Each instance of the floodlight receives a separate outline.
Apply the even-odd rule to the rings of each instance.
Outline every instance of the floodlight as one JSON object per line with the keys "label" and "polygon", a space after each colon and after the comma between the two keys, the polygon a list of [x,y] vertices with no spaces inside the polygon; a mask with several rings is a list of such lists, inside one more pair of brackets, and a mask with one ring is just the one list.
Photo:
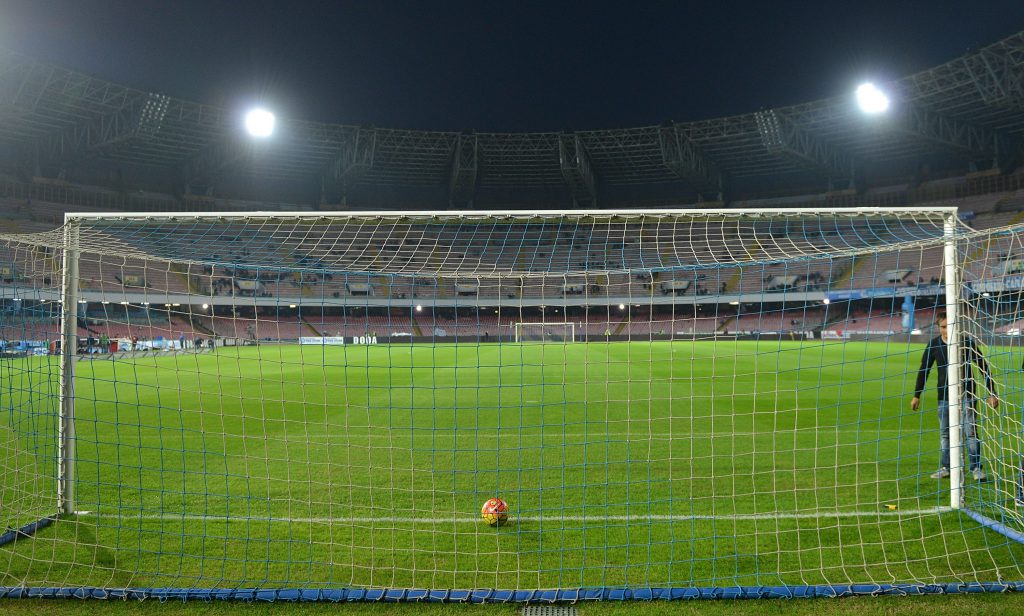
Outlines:
{"label": "floodlight", "polygon": [[827,297],[823,299],[823,304],[825,305],[829,305],[830,303],[830,298],[827,298]]}
{"label": "floodlight", "polygon": [[262,108],[256,108],[249,111],[245,118],[245,125],[248,132],[252,137],[261,138],[265,138],[272,135],[275,127],[275,116],[267,110]]}
{"label": "floodlight", "polygon": [[888,96],[880,90],[872,83],[864,83],[857,88],[856,93],[856,99],[861,110],[866,114],[877,114],[885,112],[888,108],[890,103]]}

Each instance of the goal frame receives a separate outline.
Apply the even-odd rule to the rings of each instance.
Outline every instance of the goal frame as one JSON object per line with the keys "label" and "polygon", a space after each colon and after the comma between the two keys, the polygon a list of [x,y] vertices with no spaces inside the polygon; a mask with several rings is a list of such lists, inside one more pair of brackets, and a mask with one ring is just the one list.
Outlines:
{"label": "goal frame", "polygon": [[[452,217],[516,219],[558,219],[566,217],[636,217],[669,215],[686,216],[761,217],[833,214],[847,216],[870,216],[896,212],[941,214],[944,219],[944,264],[946,313],[948,318],[951,357],[960,358],[958,336],[958,308],[961,300],[956,239],[958,208],[954,206],[902,208],[863,207],[847,208],[748,208],[735,209],[713,208],[671,208],[624,210],[604,210],[596,209],[557,211],[533,210],[474,210],[390,212],[386,211],[347,211],[319,212],[297,211],[205,212],[65,213],[65,249],[62,256],[64,269],[61,288],[61,302],[64,307],[77,305],[78,233],[76,222],[88,219],[145,219],[162,220],[180,218],[207,219],[250,217],[269,217],[307,219],[381,217]],[[74,512],[74,357],[76,344],[67,344],[76,339],[77,315],[74,310],[65,310],[61,325],[64,339],[60,378],[61,405],[59,450],[61,454],[58,501],[58,510],[67,515]],[[952,508],[959,509],[963,504],[963,478],[961,419],[959,411],[961,365],[951,361],[948,366],[951,469],[949,501]],[[551,325],[571,325],[572,341],[576,341],[575,323],[564,321],[547,323]],[[522,321],[512,326],[514,342],[520,343],[519,329]]]}
{"label": "goal frame", "polygon": [[[517,322],[512,325],[513,333],[513,341],[518,344],[523,342],[521,329],[524,327],[537,327],[541,328],[553,326],[556,327],[569,327],[569,338],[559,342],[565,343],[566,342],[573,343],[577,341],[577,327],[578,323],[569,321],[561,321],[557,322],[545,321],[538,322]],[[547,342],[545,338],[544,342]]]}

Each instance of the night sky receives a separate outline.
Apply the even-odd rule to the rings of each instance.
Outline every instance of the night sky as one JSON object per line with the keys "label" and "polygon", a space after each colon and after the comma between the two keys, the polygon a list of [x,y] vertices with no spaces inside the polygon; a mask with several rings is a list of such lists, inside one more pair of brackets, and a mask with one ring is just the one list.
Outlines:
{"label": "night sky", "polygon": [[731,115],[846,93],[866,77],[882,82],[939,64],[1024,29],[1024,0],[984,0],[965,2],[806,2],[777,8],[773,2],[500,2],[243,2],[44,0],[0,0],[0,46],[117,82],[186,99],[241,109],[260,99],[280,115],[307,120],[435,130],[536,131],[631,127]]}

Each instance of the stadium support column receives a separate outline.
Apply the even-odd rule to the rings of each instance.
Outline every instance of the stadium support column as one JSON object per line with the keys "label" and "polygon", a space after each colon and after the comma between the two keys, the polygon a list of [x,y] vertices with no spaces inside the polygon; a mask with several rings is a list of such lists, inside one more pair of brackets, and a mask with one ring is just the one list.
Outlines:
{"label": "stadium support column", "polygon": [[962,507],[963,472],[961,427],[961,368],[959,302],[960,293],[957,248],[955,236],[957,221],[957,212],[950,212],[945,215],[944,228],[945,243],[944,248],[944,267],[948,344],[948,365],[947,369],[950,453],[950,505],[954,510]]}
{"label": "stadium support column", "polygon": [[347,127],[341,141],[339,148],[320,176],[322,195],[324,201],[339,199],[341,203],[348,204],[350,189],[362,180],[364,175],[373,168],[378,138],[376,129],[368,127]]}
{"label": "stadium support column", "polygon": [[701,199],[710,196],[712,200],[725,201],[726,183],[726,176],[711,159],[709,159],[699,146],[676,125],[669,123],[658,129],[659,148],[663,165],[678,177],[691,185]]}
{"label": "stadium support column", "polygon": [[478,171],[478,144],[477,135],[470,133],[459,134],[453,159],[449,185],[449,199],[452,207],[464,207],[471,210],[475,193]]}
{"label": "stadium support column", "polygon": [[63,270],[61,296],[62,308],[61,337],[61,356],[59,377],[60,411],[58,426],[59,435],[58,494],[58,511],[64,514],[73,514],[75,509],[75,495],[74,490],[75,472],[74,374],[77,345],[77,326],[79,263],[79,221],[66,217],[64,231]]}
{"label": "stadium support column", "polygon": [[563,178],[571,193],[575,206],[592,206],[596,201],[596,187],[597,181],[584,145],[579,135],[570,133],[559,135],[559,151],[560,167]]}

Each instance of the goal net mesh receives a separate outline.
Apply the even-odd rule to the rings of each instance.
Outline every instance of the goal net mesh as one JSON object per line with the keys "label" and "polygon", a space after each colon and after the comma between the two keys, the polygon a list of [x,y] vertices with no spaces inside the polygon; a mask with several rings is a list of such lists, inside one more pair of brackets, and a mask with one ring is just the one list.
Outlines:
{"label": "goal net mesh", "polygon": [[[976,230],[948,218],[949,211],[891,211],[518,214],[76,216],[51,233],[0,234],[0,533],[0,595],[140,593],[144,596],[243,596],[255,587],[273,598],[288,589],[350,597],[463,598],[682,596],[685,592],[767,596],[962,587],[1005,588],[1024,579],[1022,460],[1024,228]],[[926,345],[933,343],[950,288],[957,297],[954,330],[977,352],[962,361],[960,392],[975,394],[949,464],[959,482],[932,477],[942,466],[937,375],[946,367],[932,363],[916,409],[911,407]],[[493,496],[507,501],[511,520],[499,528],[484,524],[479,507]],[[949,243],[956,249],[952,270],[942,264]],[[579,344],[525,344],[538,339]]]}

